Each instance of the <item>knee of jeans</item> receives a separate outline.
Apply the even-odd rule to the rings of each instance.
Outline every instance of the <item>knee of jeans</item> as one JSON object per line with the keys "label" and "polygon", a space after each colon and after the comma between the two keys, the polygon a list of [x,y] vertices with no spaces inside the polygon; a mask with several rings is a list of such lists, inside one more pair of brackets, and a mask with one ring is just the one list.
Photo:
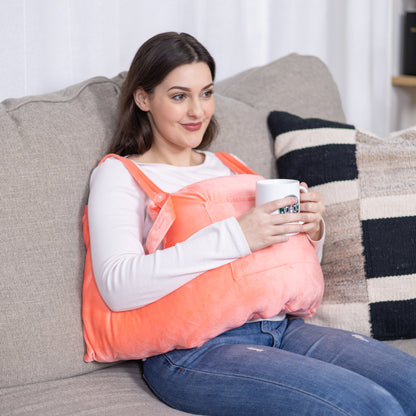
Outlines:
{"label": "knee of jeans", "polygon": [[405,413],[402,407],[396,398],[381,386],[375,385],[377,386],[373,386],[373,394],[369,397],[371,397],[371,403],[369,403],[370,409],[369,407],[368,413],[364,413],[367,415],[375,415],[373,416],[386,415],[405,416]]}

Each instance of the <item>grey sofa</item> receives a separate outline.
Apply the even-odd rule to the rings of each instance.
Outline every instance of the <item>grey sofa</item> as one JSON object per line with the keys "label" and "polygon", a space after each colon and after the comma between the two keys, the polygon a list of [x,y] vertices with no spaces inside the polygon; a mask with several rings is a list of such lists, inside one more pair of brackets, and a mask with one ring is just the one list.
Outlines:
{"label": "grey sofa", "polygon": [[[105,153],[116,124],[117,104],[124,73],[112,79],[97,77],[57,92],[39,96],[5,100],[0,105],[1,186],[0,211],[1,235],[0,261],[1,313],[0,358],[1,364],[0,415],[76,416],[99,415],[164,415],[185,414],[168,407],[159,401],[142,380],[140,362],[133,361],[115,364],[85,363],[81,313],[81,296],[85,251],[82,238],[81,217],[87,198],[90,172]],[[306,117],[318,117],[341,122],[345,120],[338,90],[326,66],[318,58],[293,54],[261,67],[253,68],[216,84],[216,113],[222,130],[211,149],[233,152],[264,177],[276,177],[273,141],[265,121],[271,110],[284,110]],[[397,340],[392,343],[416,355],[415,340]]]}

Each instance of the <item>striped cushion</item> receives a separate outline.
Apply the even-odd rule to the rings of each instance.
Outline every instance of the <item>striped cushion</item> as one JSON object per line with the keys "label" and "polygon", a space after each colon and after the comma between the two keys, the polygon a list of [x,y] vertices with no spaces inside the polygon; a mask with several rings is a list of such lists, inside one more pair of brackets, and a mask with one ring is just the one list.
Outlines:
{"label": "striped cushion", "polygon": [[327,209],[325,216],[327,234],[322,265],[326,282],[324,300],[317,314],[311,321],[315,323],[355,331],[383,340],[416,338],[416,127],[405,131],[394,133],[383,139],[349,125],[318,119],[304,119],[285,112],[271,112],[268,119],[269,128],[275,140],[275,152],[279,177],[303,180],[314,190],[324,195]]}

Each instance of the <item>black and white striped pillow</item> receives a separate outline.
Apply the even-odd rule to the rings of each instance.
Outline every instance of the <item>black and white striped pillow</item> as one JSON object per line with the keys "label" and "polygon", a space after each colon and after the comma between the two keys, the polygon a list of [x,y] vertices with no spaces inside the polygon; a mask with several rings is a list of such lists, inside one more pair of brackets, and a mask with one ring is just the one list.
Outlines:
{"label": "black and white striped pillow", "polygon": [[305,181],[312,189],[324,194],[327,209],[325,217],[327,232],[322,265],[326,282],[326,289],[323,302],[312,322],[359,332],[383,340],[416,338],[416,128],[393,134],[383,139],[357,129],[353,126],[319,119],[304,119],[289,113],[276,111],[269,114],[268,124],[275,141],[275,152],[279,177],[291,178]]}

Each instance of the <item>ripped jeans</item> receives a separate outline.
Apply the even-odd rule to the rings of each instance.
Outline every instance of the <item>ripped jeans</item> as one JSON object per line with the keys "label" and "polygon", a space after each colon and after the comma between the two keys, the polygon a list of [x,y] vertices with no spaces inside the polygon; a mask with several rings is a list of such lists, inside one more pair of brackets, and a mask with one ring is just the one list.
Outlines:
{"label": "ripped jeans", "polygon": [[185,350],[176,350],[146,359],[143,364],[144,378],[156,395],[167,404],[182,411],[200,415],[255,416],[259,415],[306,416],[352,415],[383,416],[416,415],[416,358],[378,341],[349,332],[307,324],[301,319],[248,323],[238,328],[228,331],[209,341],[201,347]]}

